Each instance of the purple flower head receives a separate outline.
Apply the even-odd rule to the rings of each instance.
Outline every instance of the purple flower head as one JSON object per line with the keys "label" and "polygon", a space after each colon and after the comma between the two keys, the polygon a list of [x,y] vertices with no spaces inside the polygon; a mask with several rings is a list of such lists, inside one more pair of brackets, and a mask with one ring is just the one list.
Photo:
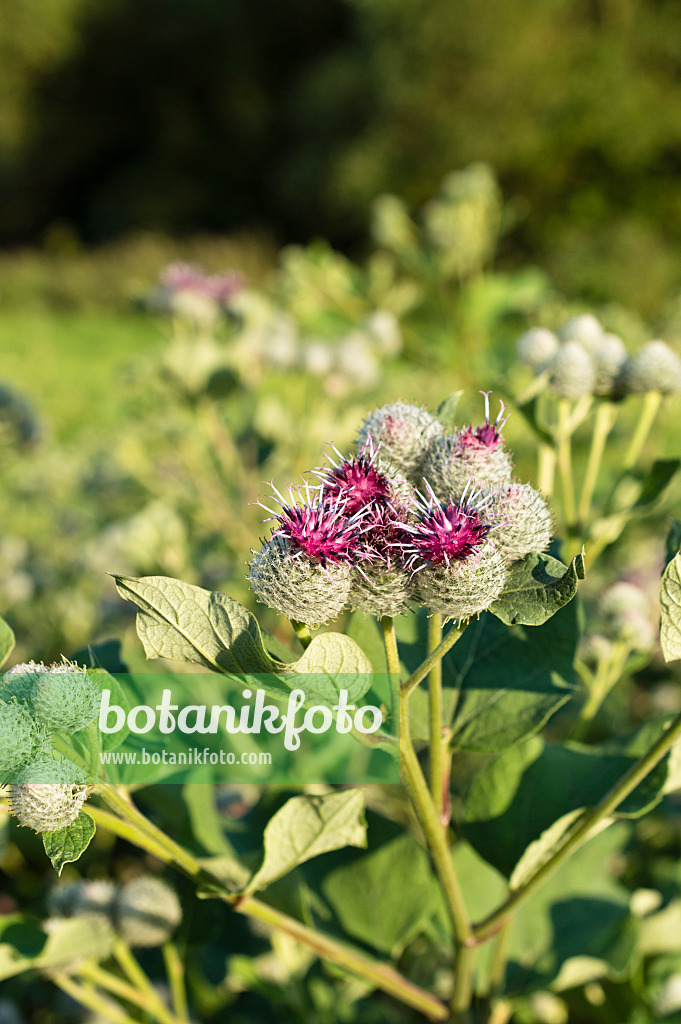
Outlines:
{"label": "purple flower head", "polygon": [[421,501],[418,505],[416,523],[401,525],[408,537],[403,549],[406,567],[413,571],[418,571],[426,565],[439,566],[443,564],[448,567],[452,562],[462,561],[475,554],[481,547],[492,529],[492,525],[484,520],[481,513],[486,500],[478,501],[474,493],[467,498],[465,492],[458,504],[451,501],[446,504],[438,499],[428,484],[428,498],[421,497]]}
{"label": "purple flower head", "polygon": [[160,274],[160,284],[171,293],[186,292],[193,292],[210,298],[220,303],[225,303],[244,288],[243,275],[235,271],[220,275],[208,275],[198,266],[185,263],[174,263],[165,268]]}
{"label": "purple flower head", "polygon": [[324,497],[344,501],[347,514],[351,514],[367,506],[385,504],[390,501],[392,490],[390,481],[380,470],[377,465],[378,450],[370,442],[358,456],[351,458],[343,458],[335,448],[331,448],[339,458],[339,462],[328,456],[331,466],[329,470],[318,473],[322,481],[322,493]]}
{"label": "purple flower head", "polygon": [[505,410],[504,404],[500,401],[500,410],[494,423],[490,420],[489,397],[490,392],[482,392],[485,399],[485,422],[480,426],[475,428],[471,425],[459,432],[458,436],[460,444],[466,448],[484,448],[493,450],[503,443],[501,432],[508,417],[503,415]]}
{"label": "purple flower head", "polygon": [[288,541],[293,552],[300,552],[312,560],[323,564],[353,564],[359,555],[362,546],[361,539],[367,527],[363,510],[349,516],[345,502],[332,497],[313,495],[308,483],[305,488],[306,504],[296,504],[293,490],[289,489],[289,501],[273,486],[275,497],[282,509],[278,513],[262,505],[277,524],[271,537],[279,537]]}

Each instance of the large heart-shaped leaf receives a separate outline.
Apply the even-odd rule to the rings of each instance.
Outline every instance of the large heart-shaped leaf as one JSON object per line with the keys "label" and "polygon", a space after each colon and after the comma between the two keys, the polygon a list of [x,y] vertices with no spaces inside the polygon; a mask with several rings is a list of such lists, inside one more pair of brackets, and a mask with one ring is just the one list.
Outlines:
{"label": "large heart-shaped leaf", "polygon": [[504,589],[499,597],[490,607],[490,611],[507,625],[519,625],[540,626],[549,619],[575,596],[579,581],[585,578],[583,554],[577,555],[567,567],[561,562],[547,554],[533,553],[511,566]]}

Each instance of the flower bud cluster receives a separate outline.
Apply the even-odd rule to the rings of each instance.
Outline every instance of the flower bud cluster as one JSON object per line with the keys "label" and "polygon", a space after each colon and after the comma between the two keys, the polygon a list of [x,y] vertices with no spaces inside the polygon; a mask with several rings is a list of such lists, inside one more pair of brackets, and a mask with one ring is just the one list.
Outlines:
{"label": "flower bud cluster", "polygon": [[33,662],[13,666],[0,680],[0,782],[10,785],[11,810],[21,824],[39,832],[54,831],[72,823],[80,812],[87,794],[84,776],[79,766],[66,758],[57,758],[52,752],[52,738],[54,733],[73,734],[95,723],[100,703],[100,691],[87,670],[68,663],[47,666]]}
{"label": "flower bud cluster", "polygon": [[681,358],[662,340],[649,341],[637,354],[630,357],[622,340],[618,335],[606,332],[593,314],[583,314],[565,322],[556,334],[544,328],[531,328],[518,339],[516,350],[517,358],[536,374],[545,374],[550,389],[561,398],[574,400],[590,394],[618,398],[631,394],[657,391],[665,395],[681,392]]}
{"label": "flower bud cluster", "polygon": [[139,947],[152,947],[164,944],[172,935],[182,921],[182,909],[176,893],[166,882],[154,876],[140,876],[119,887],[109,881],[80,881],[56,887],[50,895],[49,910],[53,916],[66,918],[84,916],[97,919],[111,925],[129,945]]}
{"label": "flower bud cluster", "polygon": [[329,466],[313,472],[317,479],[285,497],[275,489],[274,498],[280,509],[265,508],[275,525],[271,536],[251,560],[248,578],[257,597],[287,617],[311,625],[331,621],[346,607],[379,617],[399,615],[420,604],[453,620],[470,617],[490,606],[503,590],[509,563],[547,547],[551,536],[552,516],[539,492],[512,480],[512,465],[501,433],[505,422],[503,406],[495,422],[491,422],[487,395],[485,422],[446,434],[440,422],[425,409],[399,402],[373,411],[361,425],[355,454],[345,457],[333,448]]}

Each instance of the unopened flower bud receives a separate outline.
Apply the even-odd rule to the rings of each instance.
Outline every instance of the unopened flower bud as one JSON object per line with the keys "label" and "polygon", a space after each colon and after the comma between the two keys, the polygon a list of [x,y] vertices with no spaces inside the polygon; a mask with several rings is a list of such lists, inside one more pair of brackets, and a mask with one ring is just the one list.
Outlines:
{"label": "unopened flower bud", "polygon": [[51,914],[56,917],[67,918],[81,916],[100,919],[108,923],[112,923],[114,902],[116,895],[116,887],[113,883],[101,880],[91,881],[80,880],[76,882],[55,887],[50,894],[48,905]]}
{"label": "unopened flower bud", "polygon": [[621,581],[609,588],[602,597],[598,606],[598,611],[604,622],[604,630],[614,639],[626,640],[636,651],[650,651],[655,644],[656,634],[651,618],[649,601],[644,591],[632,583]]}
{"label": "unopened flower bud", "polygon": [[518,339],[516,350],[517,357],[523,363],[528,366],[537,374],[542,372],[549,364],[558,350],[560,344],[555,334],[548,329],[536,327],[528,330]]}
{"label": "unopened flower bud", "polygon": [[30,761],[39,742],[39,731],[28,709],[14,698],[6,703],[0,703],[0,774],[11,773]]}
{"label": "unopened flower bud", "polygon": [[311,560],[302,553],[293,551],[290,542],[280,537],[273,537],[251,560],[248,577],[252,590],[261,601],[289,618],[309,625],[322,624],[337,617],[347,602],[351,588],[350,569],[349,564],[329,562],[325,565]]}
{"label": "unopened flower bud", "polygon": [[164,944],[172,935],[182,920],[182,909],[175,891],[166,883],[158,878],[148,876],[134,879],[123,886],[117,896],[114,907],[114,912],[116,927],[122,937],[129,945],[139,947],[152,947]]}
{"label": "unopened flower bud", "polygon": [[49,729],[70,734],[86,728],[94,722],[97,716],[101,700],[101,692],[87,671],[76,664],[57,664],[51,666],[38,677],[32,694],[32,703],[36,719],[45,724]]}
{"label": "unopened flower bud", "polygon": [[584,662],[590,665],[596,665],[600,662],[607,662],[612,658],[614,651],[614,645],[612,641],[601,634],[594,634],[590,636],[584,637],[580,644],[579,652],[581,657]]}
{"label": "unopened flower bud", "polygon": [[368,563],[363,567],[361,573],[357,568],[352,572],[352,587],[349,600],[351,607],[358,609],[366,614],[382,618],[386,616],[395,617],[407,613],[413,605],[415,597],[410,575],[396,566],[389,567],[380,562],[375,565]]}
{"label": "unopened flower bud", "polygon": [[21,824],[40,833],[53,831],[66,827],[76,819],[82,808],[87,796],[86,780],[79,766],[68,760],[45,756],[27,765],[20,770],[10,788],[10,803],[11,811]]}
{"label": "unopened flower bud", "polygon": [[420,479],[423,457],[430,443],[444,432],[441,424],[426,410],[420,407],[398,402],[378,409],[371,413],[361,426],[357,441],[358,454],[363,454],[371,442],[374,448],[379,450],[381,459],[391,464],[395,470],[412,482],[418,483]]}
{"label": "unopened flower bud", "polygon": [[519,560],[529,553],[545,551],[550,541],[553,526],[551,513],[546,502],[540,493],[529,485],[514,483],[496,495],[492,504],[491,517],[499,524],[493,535],[494,543],[503,556],[510,561]]}
{"label": "unopened flower bud", "polygon": [[416,574],[415,581],[419,599],[433,612],[442,614],[446,619],[459,620],[468,618],[488,608],[502,592],[506,578],[506,561],[491,542],[486,542],[480,549],[465,559],[452,561],[448,564],[428,565]]}
{"label": "unopened flower bud", "polygon": [[558,332],[559,339],[564,342],[575,341],[580,343],[587,351],[591,352],[592,348],[598,345],[603,335],[603,329],[597,318],[592,314],[587,313],[576,316],[564,323]]}
{"label": "unopened flower bud", "polygon": [[626,362],[621,377],[622,388],[625,393],[645,393],[655,391],[665,394],[677,393],[681,391],[681,359],[664,341],[654,340],[645,344],[638,354]]}
{"label": "unopened flower bud", "polygon": [[466,443],[462,432],[438,439],[431,446],[424,461],[423,474],[438,498],[443,501],[458,501],[470,486],[472,481],[474,486],[491,490],[505,486],[511,481],[512,465],[509,457],[500,445],[493,447]]}
{"label": "unopened flower bud", "polygon": [[619,382],[624,367],[628,358],[627,351],[621,338],[615,334],[605,333],[591,353],[596,365],[596,381],[594,393],[598,395],[609,395],[619,390]]}
{"label": "unopened flower bud", "polygon": [[550,365],[551,374],[549,382],[550,386],[554,392],[563,398],[572,400],[580,398],[593,392],[596,385],[596,366],[594,360],[578,341],[567,341],[559,350]]}
{"label": "unopened flower bud", "polygon": [[45,664],[32,662],[26,663],[21,663],[14,666],[4,674],[0,683],[0,699],[8,701],[15,697],[19,702],[23,702],[31,706],[34,689],[40,675],[46,671]]}

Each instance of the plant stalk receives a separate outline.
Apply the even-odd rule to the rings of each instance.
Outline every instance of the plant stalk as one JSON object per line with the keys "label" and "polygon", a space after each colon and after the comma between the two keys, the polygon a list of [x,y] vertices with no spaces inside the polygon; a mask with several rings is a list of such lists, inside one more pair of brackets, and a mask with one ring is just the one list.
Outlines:
{"label": "plant stalk", "polygon": [[578,511],[578,519],[583,531],[587,528],[590,514],[592,501],[607,440],[616,420],[617,409],[610,401],[603,401],[599,406],[596,414],[585,476],[583,482]]}
{"label": "plant stalk", "polygon": [[628,449],[622,462],[622,469],[626,471],[634,468],[640,456],[661,405],[662,399],[662,393],[655,391],[645,393],[638,422]]}
{"label": "plant stalk", "polygon": [[558,399],[558,435],[557,462],[561,480],[561,487],[566,528],[570,533],[574,527],[576,516],[576,505],[572,459],[572,451],[570,421],[570,402],[566,399]]}
{"label": "plant stalk", "polygon": [[[442,662],[440,658],[432,667],[428,676],[430,723],[430,789],[433,802],[440,821],[446,827],[447,819],[443,820],[445,797],[443,722]],[[442,615],[434,612],[428,622],[428,653],[432,654],[442,641]]]}
{"label": "plant stalk", "polygon": [[402,693],[409,695],[429,673],[436,663],[440,661],[462,635],[472,619],[466,619],[452,626],[436,649],[426,657],[419,667],[414,671],[402,685]]}

